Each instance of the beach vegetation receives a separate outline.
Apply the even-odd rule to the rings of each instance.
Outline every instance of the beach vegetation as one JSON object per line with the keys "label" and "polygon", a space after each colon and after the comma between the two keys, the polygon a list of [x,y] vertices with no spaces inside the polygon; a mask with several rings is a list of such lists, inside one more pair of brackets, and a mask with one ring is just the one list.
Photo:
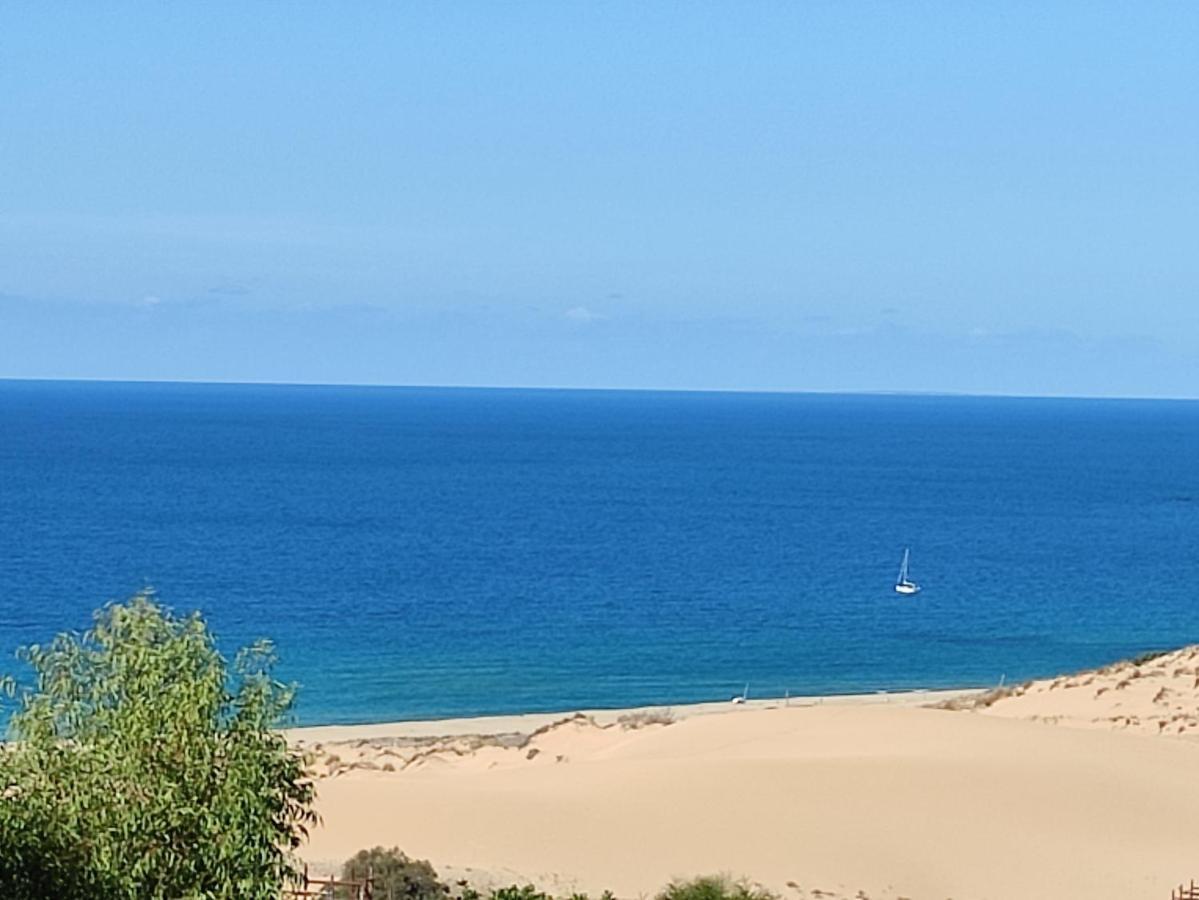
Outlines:
{"label": "beach vegetation", "polygon": [[491,891],[488,900],[554,900],[553,896],[537,889],[532,885],[513,885],[506,887],[502,887]]}
{"label": "beach vegetation", "polygon": [[[557,900],[552,894],[539,890],[532,885],[512,885],[505,887],[495,888],[485,895],[468,886],[464,885],[458,896],[459,900]],[[587,893],[572,893],[565,900],[592,900]],[[609,891],[604,891],[597,900],[615,900],[614,895]]]}
{"label": "beach vegetation", "polygon": [[985,709],[1004,699],[1021,695],[1029,689],[1027,684],[999,687],[985,691],[964,694],[931,704],[931,708],[955,711],[969,711]]}
{"label": "beach vegetation", "polygon": [[713,875],[684,880],[674,881],[657,895],[656,900],[778,900],[777,896],[762,888],[743,880],[737,880],[725,875]]}
{"label": "beach vegetation", "polygon": [[368,850],[362,850],[343,864],[342,879],[346,881],[361,879],[368,874],[372,877],[373,895],[383,900],[443,900],[449,892],[449,887],[440,881],[434,868],[429,862],[410,858],[398,848],[385,849],[379,845]]}
{"label": "beach vegetation", "polygon": [[668,709],[641,710],[619,716],[615,723],[625,730],[632,730],[655,725],[669,725],[675,723],[675,717],[673,711]]}
{"label": "beach vegetation", "polygon": [[1131,666],[1140,666],[1161,658],[1168,655],[1172,651],[1166,650],[1151,650],[1133,657],[1130,661]]}
{"label": "beach vegetation", "polygon": [[34,677],[14,695],[9,742],[0,753],[0,894],[9,900],[177,900],[276,900],[283,886],[299,874],[294,852],[314,821],[312,786],[302,760],[276,728],[292,703],[293,689],[273,679],[274,654],[268,642],[245,648],[230,667],[199,613],[178,618],[147,593],[97,611],[92,628],[83,634],[64,634],[23,652]]}
{"label": "beach vegetation", "polygon": [[[593,900],[587,893],[573,893],[563,898],[539,889],[531,884],[514,884],[481,890],[466,880],[459,880],[452,886],[440,881],[434,868],[429,862],[413,859],[396,847],[388,849],[377,847],[361,850],[342,865],[341,880],[346,884],[336,888],[331,896],[336,900],[347,900],[356,895],[352,886],[370,876],[372,895],[380,900]],[[605,891],[594,900],[616,900],[611,891]]]}

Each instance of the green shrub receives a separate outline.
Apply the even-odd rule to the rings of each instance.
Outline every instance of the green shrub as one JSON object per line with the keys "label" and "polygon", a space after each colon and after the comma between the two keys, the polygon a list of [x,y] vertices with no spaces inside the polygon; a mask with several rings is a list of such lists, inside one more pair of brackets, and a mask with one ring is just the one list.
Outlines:
{"label": "green shrub", "polygon": [[489,900],[554,900],[552,895],[539,891],[531,885],[519,886],[513,885],[507,887],[496,889],[491,892]]}
{"label": "green shrub", "polygon": [[1167,650],[1155,650],[1145,652],[1133,657],[1130,661],[1131,665],[1136,666],[1140,666],[1166,655],[1171,652]]}
{"label": "green shrub", "polygon": [[685,881],[674,881],[658,894],[656,900],[778,900],[776,895],[742,880],[733,880],[726,876],[704,876]]}
{"label": "green shrub", "polygon": [[111,604],[96,614],[93,628],[84,635],[61,634],[48,645],[23,651],[36,676],[35,686],[21,694],[9,727],[14,742],[0,750],[0,895],[11,900],[276,900],[283,885],[297,874],[294,850],[314,820],[312,787],[300,758],[274,728],[291,704],[293,690],[271,679],[274,657],[268,644],[259,643],[239,654],[232,674],[198,613],[179,619],[142,594],[123,604]]}
{"label": "green shrub", "polygon": [[362,879],[369,871],[373,876],[373,895],[380,900],[443,900],[449,888],[439,881],[435,870],[428,861],[413,860],[397,848],[387,849],[378,846],[369,850],[362,850],[344,864],[342,874],[344,880]]}
{"label": "green shrub", "polygon": [[[512,885],[507,887],[491,890],[488,900],[555,900],[553,895],[538,890],[531,885],[520,886]],[[566,900],[589,900],[588,894],[583,893],[573,893]],[[600,900],[614,900],[613,895],[608,890],[601,895]]]}
{"label": "green shrub", "polygon": [[[486,900],[555,900],[553,895],[538,890],[532,885],[512,885],[505,887],[492,889],[486,896]],[[458,894],[458,900],[484,900],[484,895],[464,882],[459,882],[461,889]],[[566,900],[590,900],[589,896],[584,893],[572,893]],[[615,900],[614,895],[609,891],[605,891],[600,895],[599,900]]]}

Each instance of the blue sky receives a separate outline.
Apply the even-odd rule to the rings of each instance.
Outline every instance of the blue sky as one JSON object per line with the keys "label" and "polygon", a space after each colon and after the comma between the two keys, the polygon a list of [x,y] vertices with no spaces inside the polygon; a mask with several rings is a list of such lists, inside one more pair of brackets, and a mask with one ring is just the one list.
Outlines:
{"label": "blue sky", "polygon": [[1183,3],[525,3],[511,4],[8,4],[0,8],[0,376],[815,390],[931,390],[1000,393],[1199,396],[1199,6]]}

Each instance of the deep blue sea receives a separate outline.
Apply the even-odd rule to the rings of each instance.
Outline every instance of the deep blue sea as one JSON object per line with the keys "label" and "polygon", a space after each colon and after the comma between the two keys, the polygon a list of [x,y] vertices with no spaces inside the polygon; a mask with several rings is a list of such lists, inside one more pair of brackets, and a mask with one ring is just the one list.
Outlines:
{"label": "deep blue sea", "polygon": [[[1085,666],[1199,639],[1199,403],[903,396],[621,392],[46,382],[0,382],[0,662],[20,645],[88,626],[92,609],[151,583],[177,611],[202,610],[228,650],[262,635],[278,643],[284,676],[302,684],[297,717],[307,724],[728,699],[748,682],[751,696],[993,684]],[[891,590],[905,545],[924,592],[907,599]]]}

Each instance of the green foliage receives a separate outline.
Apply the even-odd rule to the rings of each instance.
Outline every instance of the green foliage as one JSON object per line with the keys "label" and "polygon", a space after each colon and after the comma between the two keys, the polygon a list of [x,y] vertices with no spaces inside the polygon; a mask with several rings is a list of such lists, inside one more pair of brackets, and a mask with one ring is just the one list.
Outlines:
{"label": "green foliage", "polygon": [[[555,900],[553,895],[540,891],[531,885],[520,886],[512,885],[507,887],[491,890],[488,900]],[[584,893],[573,893],[566,900],[590,900],[589,896]],[[600,900],[614,900],[614,896],[610,891],[606,891],[600,896]],[[464,894],[463,900],[472,900]],[[474,900],[478,900],[478,895],[475,891]]]}
{"label": "green foliage", "polygon": [[1134,657],[1130,661],[1131,665],[1138,666],[1145,664],[1168,654],[1171,651],[1165,650],[1156,650],[1142,653]]}
{"label": "green foliage", "polygon": [[759,887],[753,886],[742,880],[733,880],[725,876],[703,876],[691,880],[673,882],[657,895],[656,900],[779,900],[775,895]]}
{"label": "green foliage", "polygon": [[[348,882],[361,881],[369,872],[373,878],[373,896],[378,900],[504,900],[556,900],[554,895],[541,891],[531,885],[513,885],[492,889],[485,894],[464,880],[456,882],[456,890],[439,881],[431,864],[425,861],[413,860],[397,848],[387,849],[378,846],[369,850],[361,850],[343,865],[341,879]],[[586,893],[574,893],[565,900],[591,900]],[[605,891],[597,900],[616,900],[611,892]],[[348,898],[354,889],[340,888]]]}
{"label": "green foliage", "polygon": [[514,885],[493,890],[490,895],[490,900],[554,900],[552,895],[539,891],[531,885],[519,886]]}
{"label": "green foliage", "polygon": [[35,687],[21,695],[10,723],[13,742],[0,750],[0,895],[9,900],[277,900],[282,885],[296,876],[295,849],[316,817],[310,808],[314,796],[301,759],[273,729],[292,704],[293,690],[270,678],[274,659],[269,643],[260,643],[241,652],[231,674],[199,614],[178,619],[144,594],[124,604],[111,604],[96,614],[93,628],[83,636],[62,634],[46,646],[23,651],[36,675]]}
{"label": "green foliage", "polygon": [[449,889],[438,880],[436,871],[427,861],[413,860],[397,848],[387,849],[378,846],[369,850],[361,850],[343,865],[342,880],[362,879],[369,871],[373,877],[373,894],[380,900],[443,900]]}

